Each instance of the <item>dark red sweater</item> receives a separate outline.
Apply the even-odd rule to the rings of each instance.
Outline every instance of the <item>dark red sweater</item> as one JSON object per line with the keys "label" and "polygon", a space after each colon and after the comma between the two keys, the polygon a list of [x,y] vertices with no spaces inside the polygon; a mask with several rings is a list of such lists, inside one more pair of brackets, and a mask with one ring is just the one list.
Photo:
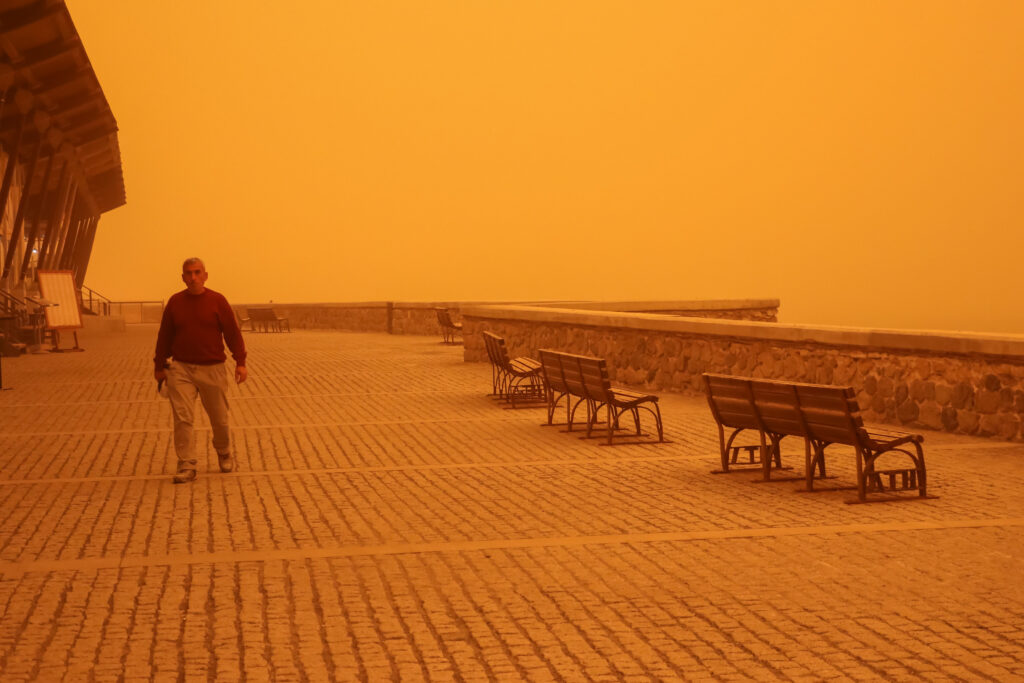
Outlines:
{"label": "dark red sweater", "polygon": [[172,295],[164,309],[158,336],[154,360],[156,369],[162,369],[168,357],[187,363],[207,365],[225,362],[224,342],[228,346],[237,365],[244,366],[246,359],[245,345],[234,313],[224,296],[210,289],[206,289],[202,294],[194,295],[185,290]]}

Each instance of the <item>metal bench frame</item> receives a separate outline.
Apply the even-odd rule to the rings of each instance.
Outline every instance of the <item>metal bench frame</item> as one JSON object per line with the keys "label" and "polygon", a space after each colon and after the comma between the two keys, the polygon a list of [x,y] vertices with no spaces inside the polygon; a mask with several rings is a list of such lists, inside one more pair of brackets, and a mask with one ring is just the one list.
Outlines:
{"label": "metal bench frame", "polygon": [[455,334],[462,335],[462,324],[453,322],[448,308],[438,307],[434,309],[436,313],[439,326],[441,328],[443,343],[448,344],[455,344]]}
{"label": "metal bench frame", "polygon": [[532,403],[545,400],[544,386],[541,377],[541,364],[536,360],[525,357],[510,359],[504,339],[488,331],[483,331],[483,336],[487,353],[492,367],[492,396],[503,400],[515,407],[517,403],[527,402]]}
{"label": "metal bench frame", "polygon": [[282,332],[284,327],[290,332],[290,324],[287,318],[278,316],[272,308],[262,307],[254,307],[248,309],[248,313],[251,330],[255,332],[259,327],[259,331],[267,332],[272,330],[276,332]]}
{"label": "metal bench frame", "polygon": [[[605,430],[607,437],[606,445],[613,445],[615,432],[619,427],[620,417],[628,411],[633,417],[636,431],[632,436],[639,437],[644,436],[641,427],[639,410],[644,409],[654,417],[659,443],[665,442],[663,426],[657,395],[641,393],[618,387],[612,388],[605,359],[541,349],[541,365],[546,379],[551,378],[552,383],[547,389],[549,424],[559,400],[566,396],[567,418],[570,431],[575,412],[581,401],[587,406],[587,424],[586,437],[590,437],[599,420],[601,408],[605,408]],[[571,397],[577,397],[577,401],[570,408]]]}
{"label": "metal bench frame", "polygon": [[547,406],[547,426],[555,426],[554,415],[560,401],[565,400],[567,431],[572,432],[576,411],[580,404],[584,402],[587,412],[587,423],[591,423],[590,404],[582,394],[578,385],[575,393],[566,378],[565,363],[573,363],[570,355],[550,350],[542,349],[539,353]]}
{"label": "metal bench frame", "polygon": [[[926,469],[922,445],[924,436],[914,433],[865,427],[853,388],[847,387],[709,374],[703,374],[709,405],[718,425],[723,470],[727,472],[736,448],[733,444],[736,436],[745,429],[755,429],[759,431],[762,477],[769,481],[773,462],[778,463],[781,439],[786,436],[803,437],[805,446],[805,486],[807,491],[822,490],[814,487],[814,478],[825,478],[825,452],[830,445],[839,444],[853,447],[856,457],[858,502],[869,502],[866,494],[886,491],[883,476],[888,477],[889,489],[916,489],[920,498],[928,498]],[[884,454],[900,452],[910,459],[911,467],[885,470],[877,468],[878,459]],[[904,500],[908,498],[885,497],[880,500]],[[725,438],[725,427],[733,430],[729,437]]]}

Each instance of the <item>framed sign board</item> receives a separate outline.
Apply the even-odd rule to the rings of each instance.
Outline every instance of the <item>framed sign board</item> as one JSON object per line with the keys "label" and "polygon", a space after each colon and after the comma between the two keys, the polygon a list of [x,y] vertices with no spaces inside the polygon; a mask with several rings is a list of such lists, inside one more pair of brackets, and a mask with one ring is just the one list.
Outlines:
{"label": "framed sign board", "polygon": [[40,271],[36,273],[42,297],[55,305],[45,306],[46,327],[50,329],[73,329],[83,327],[78,298],[71,271]]}

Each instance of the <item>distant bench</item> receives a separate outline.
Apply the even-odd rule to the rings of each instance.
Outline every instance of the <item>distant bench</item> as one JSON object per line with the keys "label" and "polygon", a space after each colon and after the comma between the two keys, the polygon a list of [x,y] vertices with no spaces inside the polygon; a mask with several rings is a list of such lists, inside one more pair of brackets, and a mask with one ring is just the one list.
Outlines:
{"label": "distant bench", "polygon": [[545,400],[545,394],[541,380],[541,367],[538,361],[525,357],[510,358],[503,338],[484,330],[483,335],[486,351],[492,366],[492,395],[508,402],[514,407],[517,401],[537,402]]}
{"label": "distant bench", "polygon": [[[801,437],[805,442],[805,478],[807,491],[813,490],[815,470],[821,478],[825,476],[825,449],[832,444],[852,445],[856,453],[858,501],[867,503],[867,492],[885,491],[886,478],[890,489],[916,489],[922,499],[926,497],[926,471],[922,445],[923,435],[893,430],[865,429],[853,388],[711,374],[703,374],[710,409],[718,425],[722,471],[728,471],[740,450],[758,451],[764,479],[771,479],[772,466],[781,467],[780,443],[785,436]],[[876,464],[881,455],[897,451],[910,458],[912,467],[898,469],[879,469]],[[757,430],[761,442],[756,446],[735,446],[734,440],[743,430]],[[733,430],[729,437],[725,436],[725,428]]]}
{"label": "distant bench", "polygon": [[581,403],[585,404],[587,411],[587,437],[598,423],[598,416],[602,407],[606,409],[605,425],[608,445],[612,445],[614,432],[618,427],[620,416],[628,411],[633,415],[636,431],[635,436],[642,436],[639,413],[641,407],[654,417],[659,443],[664,441],[663,427],[657,396],[611,386],[606,361],[602,359],[548,350],[539,350],[540,360],[547,395],[548,415],[548,424],[553,424],[553,418],[558,402],[565,398],[568,428],[571,432],[576,410]]}
{"label": "distant bench", "polygon": [[266,332],[271,331],[282,332],[285,327],[290,333],[290,325],[287,318],[278,316],[272,308],[248,308],[248,320],[253,331],[259,330]]}
{"label": "distant bench", "polygon": [[438,322],[442,332],[443,342],[447,344],[455,343],[455,334],[462,335],[462,324],[453,322],[450,314],[449,309],[439,307],[435,309]]}

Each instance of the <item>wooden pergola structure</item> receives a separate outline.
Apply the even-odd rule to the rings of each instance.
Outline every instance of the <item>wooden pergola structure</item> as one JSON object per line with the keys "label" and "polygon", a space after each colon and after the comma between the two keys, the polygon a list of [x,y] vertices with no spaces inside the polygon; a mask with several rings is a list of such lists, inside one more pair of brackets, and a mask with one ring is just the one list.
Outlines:
{"label": "wooden pergola structure", "polygon": [[126,203],[117,130],[117,124],[63,0],[0,0],[0,169],[0,251],[1,257],[0,288],[15,288],[32,279],[35,269],[72,270],[77,288],[84,282],[100,215]]}

